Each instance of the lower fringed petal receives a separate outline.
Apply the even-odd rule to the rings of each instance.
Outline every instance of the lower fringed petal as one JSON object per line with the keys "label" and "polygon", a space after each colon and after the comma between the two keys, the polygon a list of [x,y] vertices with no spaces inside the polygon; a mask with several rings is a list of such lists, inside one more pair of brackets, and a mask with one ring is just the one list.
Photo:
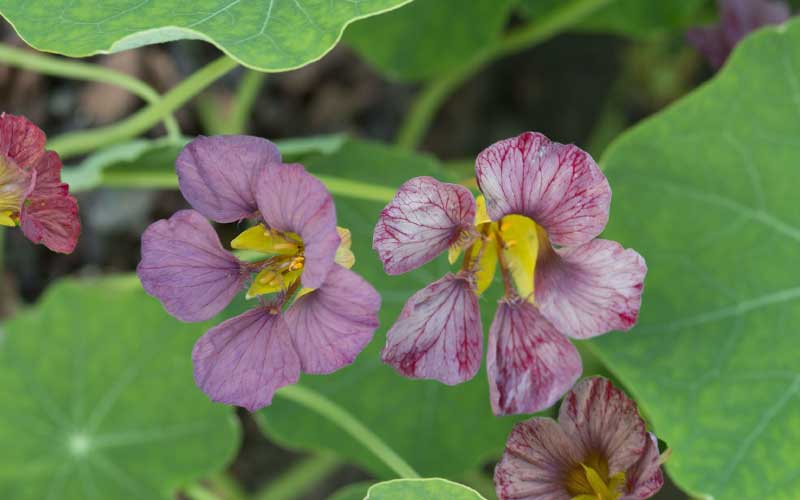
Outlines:
{"label": "lower fringed petal", "polygon": [[508,439],[503,457],[495,468],[494,483],[499,500],[571,500],[572,497],[565,488],[565,477],[570,470],[579,464],[582,458],[579,451],[557,423],[550,418],[534,418],[515,425]]}
{"label": "lower fringed petal", "polygon": [[300,372],[300,361],[293,347],[288,326],[282,315],[271,313],[264,308],[257,308],[230,319],[210,330],[197,341],[192,354],[195,382],[213,401],[243,407],[253,412],[270,404],[276,389],[298,382]]}
{"label": "lower fringed petal", "polygon": [[370,341],[378,325],[378,313],[380,309],[381,297],[371,285],[355,273],[336,264],[328,274],[325,281],[321,287],[299,297],[286,312],[286,321],[291,331],[291,339],[299,356],[303,372],[313,374],[326,374],[337,370],[353,362],[358,355]]}
{"label": "lower fringed petal", "polygon": [[78,205],[75,198],[65,194],[48,197],[31,197],[25,200],[20,215],[20,226],[25,236],[34,243],[43,244],[52,251],[67,254],[72,253],[76,246],[81,230],[80,222],[78,216]]}
{"label": "lower fringed petal", "polygon": [[477,298],[472,285],[467,278],[449,274],[410,297],[397,321],[387,333],[387,342],[383,350],[382,359],[406,377],[432,379],[451,385],[462,383],[474,377],[480,367],[482,355],[483,336]]}
{"label": "lower fringed petal", "polygon": [[643,500],[651,497],[660,490],[664,482],[663,474],[660,465],[661,465],[657,439],[652,433],[647,433],[647,443],[644,452],[636,463],[630,468],[626,474],[626,493],[621,500]]}
{"label": "lower fringed petal", "polygon": [[495,414],[500,415],[537,412],[552,406],[577,380],[582,370],[581,358],[576,349],[567,338],[562,335],[527,301],[501,301],[489,332],[489,350],[487,356],[487,367],[492,407]]}
{"label": "lower fringed petal", "polygon": [[643,284],[647,269],[644,259],[632,249],[625,249],[619,244],[612,241],[597,239],[581,246],[558,249],[548,249],[540,254],[535,277],[535,300],[542,314],[563,334],[575,338],[589,338],[615,330],[628,330],[636,323],[641,303]]}

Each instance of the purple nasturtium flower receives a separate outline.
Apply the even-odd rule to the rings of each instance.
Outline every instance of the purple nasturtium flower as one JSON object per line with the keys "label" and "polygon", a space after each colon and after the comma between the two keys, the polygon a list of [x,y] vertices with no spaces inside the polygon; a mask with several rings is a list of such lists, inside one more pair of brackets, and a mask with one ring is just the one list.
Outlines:
{"label": "purple nasturtium flower", "polygon": [[788,4],[782,0],[718,0],[718,9],[720,13],[720,20],[715,26],[691,28],[687,33],[687,39],[693,45],[706,57],[713,68],[718,69],[722,66],[738,42],[751,32],[763,26],[779,24],[789,19],[791,12]]}
{"label": "purple nasturtium flower", "polygon": [[[142,236],[142,258],[137,271],[146,292],[160,300],[168,312],[184,322],[206,321],[224,309],[240,291],[249,286],[246,297],[257,299],[258,306],[209,330],[196,344],[192,353],[196,384],[215,401],[242,406],[253,411],[270,404],[275,390],[298,380],[300,373],[327,374],[351,363],[371,339],[377,326],[380,297],[373,287],[349,269],[353,264],[349,231],[337,227],[333,199],[323,184],[296,164],[283,164],[276,146],[264,139],[246,136],[200,137],[186,146],[176,162],[181,192],[195,210],[180,210],[169,219],[157,221]],[[263,259],[245,263],[223,248],[209,220],[224,223],[251,219],[256,223],[231,242],[232,248],[262,253]]]}
{"label": "purple nasturtium flower", "polygon": [[46,137],[43,131],[25,118],[2,113],[0,117],[0,226],[21,227],[23,233],[32,243],[43,244],[52,251],[68,254],[73,252],[76,247],[81,228],[78,216],[78,205],[76,199],[70,195],[68,185],[61,182],[61,161],[56,152],[45,150]]}
{"label": "purple nasturtium flower", "polygon": [[564,398],[557,421],[539,416],[516,424],[508,439],[504,455],[496,467],[494,478],[497,495],[500,500],[639,500],[652,497],[663,485],[663,478],[657,440],[653,434],[648,432],[634,402],[608,380],[598,376],[580,381]]}
{"label": "purple nasturtium flower", "polygon": [[533,413],[553,405],[574,383],[582,371],[580,356],[567,337],[586,339],[614,330],[629,330],[637,320],[646,266],[642,256],[611,241],[597,239],[608,219],[611,192],[607,180],[590,156],[575,146],[553,143],[541,134],[529,132],[490,146],[476,158],[476,176],[482,195],[476,200],[467,188],[425,177],[408,180],[381,213],[372,242],[389,274],[402,274],[423,265],[448,248],[451,264],[463,253],[461,271],[450,273],[412,296],[388,333],[382,359],[407,377],[435,379],[447,384],[457,384],[473,378],[481,364],[483,336],[477,299],[488,287],[499,267],[505,287],[505,297],[501,300],[489,332],[487,363],[492,408],[495,414]]}

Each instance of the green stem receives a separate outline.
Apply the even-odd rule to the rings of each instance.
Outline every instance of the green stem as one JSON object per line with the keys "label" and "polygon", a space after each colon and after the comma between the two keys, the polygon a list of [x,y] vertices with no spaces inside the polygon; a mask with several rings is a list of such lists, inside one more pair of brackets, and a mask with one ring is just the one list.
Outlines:
{"label": "green stem", "polygon": [[441,105],[455,90],[476,74],[492,61],[533,46],[552,37],[578,22],[612,0],[570,0],[559,8],[545,15],[536,21],[529,24],[510,33],[498,42],[478,52],[468,61],[447,74],[430,82],[418,95],[398,133],[396,144],[407,149],[414,149],[418,147]]}
{"label": "green stem", "polygon": [[57,137],[49,142],[49,147],[57,151],[65,158],[89,152],[104,146],[134,137],[147,130],[160,120],[184,104],[193,97],[216,80],[236,67],[237,62],[226,56],[222,56],[193,74],[165,94],[160,101],[150,105],[124,120],[114,125],[86,131],[70,133]]}
{"label": "green stem", "polygon": [[188,486],[184,490],[184,492],[187,497],[192,500],[222,500],[218,495],[209,489],[199,484],[193,484]]}
{"label": "green stem", "polygon": [[[160,99],[160,95],[151,87],[141,80],[121,72],[93,64],[58,58],[0,44],[0,62],[20,68],[58,77],[111,84],[124,89],[139,97],[149,104],[156,104]],[[178,123],[171,114],[166,114],[163,119],[165,127],[170,137],[180,137],[181,133]]]}
{"label": "green stem", "polygon": [[327,418],[349,434],[382,461],[401,478],[419,478],[418,473],[378,436],[343,408],[320,394],[312,390],[299,385],[292,385],[279,390],[276,394],[314,411]]}
{"label": "green stem", "polygon": [[265,80],[266,74],[258,71],[251,70],[247,70],[239,83],[233,104],[226,126],[226,133],[231,134],[240,134],[246,132],[251,109],[252,108]]}
{"label": "green stem", "polygon": [[318,455],[306,459],[292,466],[288,471],[277,478],[253,496],[253,500],[290,500],[298,498],[303,498],[303,494],[313,488],[323,479],[331,474],[341,463],[334,455]]}

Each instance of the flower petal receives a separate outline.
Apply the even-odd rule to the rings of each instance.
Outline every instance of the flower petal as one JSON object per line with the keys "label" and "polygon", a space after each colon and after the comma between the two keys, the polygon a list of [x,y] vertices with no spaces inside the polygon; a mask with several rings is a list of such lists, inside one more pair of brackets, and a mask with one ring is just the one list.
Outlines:
{"label": "flower petal", "polygon": [[188,202],[197,210],[209,219],[219,222],[233,222],[254,216],[257,206],[254,191],[259,174],[266,165],[280,164],[281,156],[274,144],[262,138],[239,135],[230,136],[198,137],[185,147],[176,161],[176,168],[181,192]]}
{"label": "flower petal", "polygon": [[515,425],[506,444],[505,452],[495,469],[494,482],[499,500],[568,500],[572,498],[564,486],[564,478],[569,471],[581,462],[582,456],[572,441],[555,421],[549,418],[536,417]]}
{"label": "flower petal", "polygon": [[407,377],[414,378],[435,379],[450,386],[472,379],[480,368],[483,346],[482,328],[477,298],[473,285],[467,278],[458,275],[448,274],[442,278],[413,295],[407,302],[397,321],[387,333],[387,341],[382,353],[382,360]]}
{"label": "flower petal", "polygon": [[628,493],[623,496],[622,500],[643,500],[649,498],[659,491],[663,485],[664,480],[660,465],[661,465],[658,447],[658,443],[655,435],[648,433],[646,448],[639,460],[630,468],[626,474],[626,486]]}
{"label": "flower petal", "polygon": [[193,350],[194,378],[197,385],[214,401],[243,407],[253,412],[270,404],[276,389],[298,382],[300,372],[300,361],[292,345],[287,324],[282,315],[269,313],[264,307],[251,310],[224,322],[210,330],[197,341]]}
{"label": "flower petal", "polygon": [[299,356],[303,372],[313,374],[326,374],[337,370],[353,362],[358,355],[371,340],[378,325],[378,313],[380,309],[381,297],[373,287],[357,274],[336,264],[330,271],[321,287],[298,298],[286,312],[286,320],[291,332],[291,339]]}
{"label": "flower petal", "polygon": [[585,243],[600,234],[607,223],[611,196],[611,190],[605,177],[589,154],[574,146],[552,142],[541,133],[526,132],[520,136],[495,143],[480,154],[476,161],[476,174],[479,186],[487,201],[487,211],[495,222],[508,214],[517,214],[529,217],[545,229],[553,242],[559,245],[575,245]]}
{"label": "flower petal", "polygon": [[34,243],[44,245],[52,251],[67,254],[72,253],[76,246],[81,230],[80,222],[78,216],[78,204],[74,197],[66,195],[47,197],[39,197],[31,196],[25,200],[20,215],[20,226],[25,236]]}
{"label": "flower petal", "polygon": [[44,153],[46,137],[43,131],[24,117],[0,113],[0,154],[12,159],[22,168],[26,169],[33,165]]}
{"label": "flower petal", "polygon": [[223,249],[213,228],[205,218],[194,210],[184,210],[175,213],[170,219],[158,221],[149,226],[142,236],[142,258],[137,268],[137,273],[146,292],[161,301],[167,311],[178,319],[188,322],[204,321],[216,315],[229,304],[232,299],[242,288],[247,278],[247,273],[243,272],[240,261]]}
{"label": "flower petal", "polygon": [[258,188],[256,195],[259,210],[265,222],[270,228],[285,232],[293,232],[301,237],[304,248],[305,263],[301,279],[303,286],[309,288],[319,288],[325,280],[326,275],[335,263],[335,256],[340,240],[337,230],[335,208],[332,196],[321,182],[306,172],[301,164],[273,166],[262,171],[257,184]]}
{"label": "flower petal", "polygon": [[459,185],[440,182],[431,177],[416,177],[408,181],[401,186],[394,198],[382,211],[373,236],[373,247],[379,254],[386,273],[393,275],[401,274],[419,267],[433,259],[457,241],[463,231],[472,228],[475,217],[475,199],[468,189]]}
{"label": "flower petal", "polygon": [[541,253],[536,273],[535,299],[543,315],[562,333],[574,338],[589,338],[614,330],[628,330],[636,323],[641,303],[643,283],[647,270],[644,259],[632,249],[624,249],[619,243],[598,239],[580,246],[555,250],[549,249]]}
{"label": "flower petal", "polygon": [[646,447],[647,436],[644,423],[638,412],[636,404],[608,380],[601,377],[593,377],[581,381],[565,397],[560,408],[558,420],[567,434],[580,444],[584,456],[598,452],[608,460],[609,475],[626,471],[642,457]]}
{"label": "flower petal", "polygon": [[500,301],[495,318],[490,328],[487,367],[492,407],[495,414],[500,415],[537,412],[553,405],[574,383],[582,372],[581,359],[576,349],[567,338],[563,336],[527,301]]}

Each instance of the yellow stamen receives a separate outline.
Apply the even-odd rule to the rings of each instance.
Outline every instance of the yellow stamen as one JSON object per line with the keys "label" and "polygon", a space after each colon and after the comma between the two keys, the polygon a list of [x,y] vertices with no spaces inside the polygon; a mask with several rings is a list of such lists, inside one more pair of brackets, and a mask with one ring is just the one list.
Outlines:
{"label": "yellow stamen", "polygon": [[231,247],[238,250],[251,250],[267,254],[288,255],[296,255],[301,251],[302,243],[300,237],[294,233],[283,233],[275,230],[267,229],[262,223],[246,230],[237,236],[231,243]]}
{"label": "yellow stamen", "polygon": [[594,453],[587,457],[583,462],[572,469],[565,478],[565,486],[569,494],[573,495],[572,500],[617,500],[621,497],[625,483],[625,473],[621,471],[609,477],[608,461],[598,454]]}

